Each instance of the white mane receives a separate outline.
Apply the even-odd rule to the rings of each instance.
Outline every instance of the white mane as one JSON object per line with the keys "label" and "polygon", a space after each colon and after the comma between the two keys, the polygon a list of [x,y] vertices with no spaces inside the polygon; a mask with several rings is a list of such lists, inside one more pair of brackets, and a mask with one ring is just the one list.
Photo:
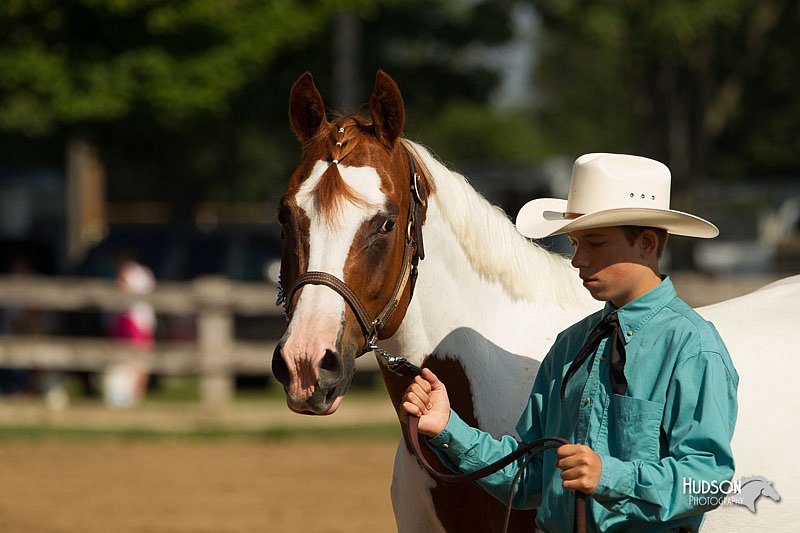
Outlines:
{"label": "white mane", "polygon": [[585,295],[577,282],[577,276],[565,257],[547,251],[536,244],[529,241],[518,232],[503,210],[491,204],[469,184],[464,176],[447,168],[424,147],[408,140],[404,140],[426,168],[436,196],[445,200],[436,203],[443,217],[448,223],[473,268],[488,280],[498,282],[513,299],[551,304],[562,305],[577,298],[583,299]]}

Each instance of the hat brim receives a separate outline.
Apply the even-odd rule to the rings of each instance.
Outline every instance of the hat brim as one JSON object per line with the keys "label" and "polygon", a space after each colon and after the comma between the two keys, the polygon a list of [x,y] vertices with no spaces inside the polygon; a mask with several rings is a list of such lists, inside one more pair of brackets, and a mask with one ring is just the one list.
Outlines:
{"label": "hat brim", "polygon": [[663,228],[671,234],[701,238],[713,238],[719,234],[718,228],[713,224],[699,217],[679,211],[648,208],[616,208],[582,215],[576,218],[565,218],[567,200],[548,198],[541,198],[530,201],[523,206],[517,215],[516,226],[519,232],[526,237],[537,239],[585,229],[630,225]]}

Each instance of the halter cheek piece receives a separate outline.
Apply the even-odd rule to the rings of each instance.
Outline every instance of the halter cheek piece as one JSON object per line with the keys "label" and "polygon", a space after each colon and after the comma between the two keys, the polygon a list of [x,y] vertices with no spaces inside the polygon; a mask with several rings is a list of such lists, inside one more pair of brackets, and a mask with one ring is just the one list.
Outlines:
{"label": "halter cheek piece", "polygon": [[404,244],[403,269],[396,283],[392,296],[374,320],[354,291],[343,281],[329,273],[318,271],[308,271],[298,277],[289,291],[285,292],[280,280],[278,286],[278,296],[275,305],[283,305],[288,321],[293,311],[290,307],[294,295],[299,288],[307,284],[327,286],[339,294],[351,308],[361,328],[365,343],[357,357],[373,350],[383,357],[390,369],[399,374],[412,378],[420,373],[420,369],[403,358],[393,356],[376,345],[381,330],[393,314],[404,294],[406,287],[410,283],[410,292],[412,297],[418,273],[417,267],[419,260],[424,259],[424,251],[422,231],[422,218],[423,210],[427,205],[427,193],[417,171],[416,162],[407,148],[403,147],[409,162],[410,176],[410,193],[408,223],[406,230]]}

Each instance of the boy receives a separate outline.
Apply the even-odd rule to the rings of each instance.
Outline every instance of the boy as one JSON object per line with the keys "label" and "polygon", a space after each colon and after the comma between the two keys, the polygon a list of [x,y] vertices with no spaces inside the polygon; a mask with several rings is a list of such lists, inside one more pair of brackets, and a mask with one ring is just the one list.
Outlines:
{"label": "boy", "polygon": [[[514,497],[515,508],[538,507],[537,526],[546,531],[570,531],[573,523],[573,500],[567,492],[576,490],[587,494],[586,520],[589,531],[696,531],[710,506],[701,503],[719,500],[690,493],[702,481],[718,483],[733,477],[734,465],[730,445],[737,413],[736,392],[738,377],[725,347],[715,328],[677,297],[670,279],[660,274],[659,261],[668,233],[705,238],[717,236],[717,227],[701,218],[669,209],[670,173],[666,166],[649,158],[618,154],[587,154],[575,160],[568,200],[536,199],[525,205],[517,216],[517,229],[532,239],[566,232],[574,248],[573,263],[591,296],[606,303],[604,309],[578,322],[560,334],[541,365],[526,408],[516,427],[524,442],[547,436],[559,436],[572,442],[531,461]],[[490,435],[467,425],[451,410],[445,387],[428,368],[406,390],[401,414],[419,416],[419,429],[439,456],[459,470],[471,472],[506,455],[520,445],[509,435],[495,441]],[[519,464],[515,463],[479,481],[480,486],[504,502]]]}

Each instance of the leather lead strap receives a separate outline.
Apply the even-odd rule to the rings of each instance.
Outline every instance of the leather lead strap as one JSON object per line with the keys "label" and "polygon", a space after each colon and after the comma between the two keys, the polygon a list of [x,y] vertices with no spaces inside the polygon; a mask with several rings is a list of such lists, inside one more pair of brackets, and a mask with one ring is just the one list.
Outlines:
{"label": "leather lead strap", "polygon": [[[564,444],[570,444],[567,440],[557,437],[546,437],[525,443],[516,450],[497,461],[471,473],[443,473],[435,469],[428,461],[422,452],[418,428],[419,418],[414,416],[408,416],[408,438],[420,464],[433,476],[447,482],[475,481],[498,471],[525,455],[527,458],[514,478],[507,503],[503,532],[507,531],[509,523],[515,489],[522,474],[531,460],[545,451],[557,448]],[[575,499],[573,533],[586,533],[585,510],[585,494],[575,491]]]}

